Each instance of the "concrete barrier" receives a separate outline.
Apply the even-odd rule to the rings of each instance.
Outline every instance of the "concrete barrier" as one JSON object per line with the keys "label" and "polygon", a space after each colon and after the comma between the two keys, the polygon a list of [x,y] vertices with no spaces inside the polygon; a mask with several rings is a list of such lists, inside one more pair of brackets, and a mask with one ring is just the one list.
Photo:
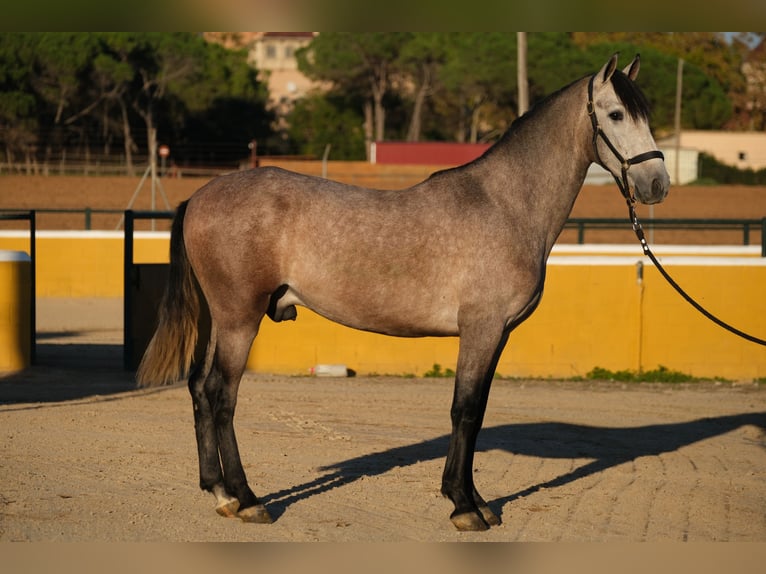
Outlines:
{"label": "concrete barrier", "polygon": [[[660,365],[697,376],[748,380],[766,377],[766,349],[732,335],[704,318],[676,294],[641,253],[639,245],[556,245],[550,261],[545,291],[539,310],[513,333],[498,367],[498,374],[521,377],[560,377],[583,376],[595,366],[613,370],[652,370]],[[436,363],[454,370],[457,356],[456,338],[397,339],[351,330],[322,319],[306,309],[298,309],[298,321],[275,324],[266,319],[249,357],[248,368],[265,372],[307,374],[315,364],[344,364],[359,373],[422,375]],[[700,247],[659,245],[654,249],[668,270],[689,293],[718,317],[761,338],[766,337],[766,259],[759,257],[760,247]],[[39,232],[37,236],[37,297],[123,297],[123,237],[121,232]],[[168,259],[168,233],[159,232],[136,232],[134,261],[138,263],[166,263]],[[0,234],[0,249],[26,249],[29,235],[23,232],[4,232]],[[643,278],[639,281],[637,263],[642,262]]]}
{"label": "concrete barrier", "polygon": [[[37,256],[37,297],[122,297],[124,288],[123,253],[124,238],[122,231],[38,231],[36,235]],[[169,232],[136,231],[134,261],[145,263],[168,263]],[[29,241],[27,231],[5,231],[0,233],[0,249],[27,250]]]}
{"label": "concrete barrier", "polygon": [[[766,377],[766,348],[739,338],[710,322],[679,297],[651,264],[645,264],[642,258],[553,256],[549,262],[546,290],[538,310],[512,334],[496,371],[502,376],[563,378],[582,376],[597,366],[612,370],[651,370],[661,366],[700,377],[720,377],[737,380],[750,380]],[[332,323],[307,310],[299,309],[297,322],[275,324],[265,320],[251,352],[248,368],[259,371],[307,375],[309,368],[316,363],[342,363],[360,373],[422,375],[436,364],[455,370],[459,342],[453,338],[399,339],[355,331]],[[762,297],[766,279],[766,260],[760,258],[664,257],[662,263],[688,291],[714,313],[743,330],[761,337],[766,336],[766,298]]]}
{"label": "concrete barrier", "polygon": [[2,250],[0,254],[0,372],[15,372],[28,367],[31,362],[32,343],[31,322],[31,259],[26,252]]}

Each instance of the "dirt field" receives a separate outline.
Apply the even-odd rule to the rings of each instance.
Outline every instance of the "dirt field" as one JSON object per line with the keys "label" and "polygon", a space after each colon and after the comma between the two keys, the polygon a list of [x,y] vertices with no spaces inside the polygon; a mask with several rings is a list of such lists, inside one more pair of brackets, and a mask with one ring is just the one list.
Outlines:
{"label": "dirt field", "polygon": [[[495,381],[475,463],[477,485],[504,524],[481,534],[456,533],[448,519],[452,506],[438,494],[446,449],[452,383],[446,379],[357,378],[353,379],[290,378],[248,374],[242,384],[236,423],[243,459],[253,487],[276,519],[272,526],[252,525],[215,515],[212,496],[199,491],[191,403],[183,385],[152,391],[134,391],[131,374],[122,371],[122,300],[38,300],[38,366],[0,379],[0,541],[627,541],[766,541],[766,390],[765,386],[705,383],[677,385],[519,381]],[[139,181],[124,178],[26,177],[0,176],[0,208],[76,208],[125,209]],[[669,201],[655,208],[655,217],[763,217],[766,213],[765,188],[685,188],[672,189]],[[572,215],[580,217],[624,217],[624,204],[614,186],[585,188]],[[680,236],[657,231],[656,242],[741,243],[741,236],[709,233]],[[171,207],[192,193],[204,180],[182,179],[163,182]],[[82,229],[82,216],[41,214],[40,229]],[[589,235],[588,241],[635,241],[628,230]],[[94,215],[93,228],[114,229],[119,215]],[[148,209],[149,187],[140,193],[135,208]],[[574,234],[566,231],[561,241],[574,241]]]}
{"label": "dirt field", "polygon": [[[140,179],[123,177],[29,176],[0,176],[0,209],[82,209],[86,208],[121,211],[126,209],[139,186]],[[649,207],[639,206],[638,215],[643,222],[649,221],[652,213],[655,218],[701,218],[760,219],[766,216],[766,187],[726,186],[706,187],[682,186],[672,188],[667,200],[650,211]],[[608,218],[623,218],[626,222],[623,230],[595,230],[586,232],[586,241],[593,243],[634,243],[636,239],[627,222],[627,209],[616,185],[585,186],[574,207],[572,217]],[[654,243],[677,244],[742,244],[742,231],[701,231],[657,230],[652,238]],[[162,179],[161,186],[172,209],[208,180],[201,178]],[[84,214],[39,213],[38,229],[84,229]],[[376,180],[367,175],[363,182],[374,187],[401,187],[415,183],[429,173],[425,171],[421,174],[407,173],[395,178],[389,177]],[[116,229],[122,215],[93,213],[92,224],[93,229]],[[141,188],[133,205],[135,209],[149,209],[151,205],[151,185],[147,180]],[[327,175],[343,181],[354,181],[357,174],[338,171]],[[576,230],[565,230],[558,241],[565,243],[577,242]],[[162,210],[166,207],[158,187],[155,194],[156,208]],[[3,222],[1,229],[26,228],[25,223]],[[760,231],[752,230],[750,244],[760,244]],[[137,222],[137,228],[144,228],[149,222]],[[158,229],[167,224],[159,222]]]}
{"label": "dirt field", "polygon": [[446,379],[354,378],[348,379],[293,378],[248,374],[242,384],[236,423],[242,455],[252,485],[276,519],[273,525],[254,525],[220,517],[213,511],[213,497],[199,490],[191,404],[184,385],[149,391],[134,391],[131,375],[121,370],[121,302],[117,300],[42,300],[39,307],[39,366],[0,380],[0,541],[757,541],[766,542],[766,387],[708,383],[682,385],[511,381],[495,381],[475,463],[477,485],[504,523],[485,533],[457,533],[447,519],[452,507],[438,492],[447,443],[452,382]]}

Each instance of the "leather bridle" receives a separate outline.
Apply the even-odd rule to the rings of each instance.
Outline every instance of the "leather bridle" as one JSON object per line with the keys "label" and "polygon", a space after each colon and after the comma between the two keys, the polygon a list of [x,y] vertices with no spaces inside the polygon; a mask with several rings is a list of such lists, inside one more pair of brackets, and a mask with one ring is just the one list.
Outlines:
{"label": "leather bridle", "polygon": [[[651,159],[664,159],[663,152],[656,150],[642,153],[625,160],[600,127],[597,120],[593,100],[593,84],[595,75],[590,78],[588,89],[588,101],[587,108],[593,128],[593,136],[592,140],[596,156],[599,164],[612,174],[627,203],[631,224],[644,253],[652,262],[660,273],[679,294],[696,309],[706,317],[721,327],[740,337],[760,345],[766,346],[766,340],[744,332],[723,321],[703,307],[682,289],[668,273],[654,254],[647,243],[643,229],[637,217],[635,209],[635,199],[630,192],[627,173],[631,166]],[[597,144],[600,136],[621,164],[621,179],[609,170],[600,156]]]}
{"label": "leather bridle", "polygon": [[[629,168],[634,165],[652,159],[660,159],[664,160],[664,154],[658,150],[653,150],[639,154],[626,160],[609,139],[600,126],[597,119],[595,105],[593,101],[593,84],[597,74],[591,77],[588,86],[588,98],[587,109],[593,128],[593,136],[592,141],[597,160],[599,164],[612,174],[619,188],[625,199],[631,202],[635,202],[635,199],[631,193],[627,177]],[[598,148],[598,140],[599,137],[603,140],[612,153],[621,164],[621,178],[611,172],[601,157]]]}

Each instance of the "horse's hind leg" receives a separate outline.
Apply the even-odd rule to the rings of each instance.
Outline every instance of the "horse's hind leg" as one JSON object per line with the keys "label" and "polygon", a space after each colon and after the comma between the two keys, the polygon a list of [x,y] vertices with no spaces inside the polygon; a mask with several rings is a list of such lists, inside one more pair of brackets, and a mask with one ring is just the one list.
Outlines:
{"label": "horse's hind leg", "polygon": [[203,489],[213,493],[217,501],[216,511],[223,516],[236,516],[247,522],[271,523],[271,517],[249,487],[239,454],[233,423],[239,385],[253,338],[252,331],[247,329],[219,331],[214,326],[210,344],[208,349],[204,367],[190,378],[189,386],[193,399],[200,468],[200,484]]}
{"label": "horse's hind leg", "polygon": [[461,332],[460,349],[453,401],[451,410],[452,432],[442,482],[442,493],[454,503],[455,509],[450,518],[458,530],[485,530],[491,525],[498,525],[500,521],[477,491],[473,481],[473,462],[476,440],[482,424],[492,380],[498,360],[509,335],[499,325],[494,335],[488,325],[477,325],[472,329],[465,329]]}
{"label": "horse's hind leg", "polygon": [[[237,516],[247,522],[268,523],[272,522],[272,518],[250,488],[242,465],[233,424],[239,385],[247,360],[247,356],[255,334],[254,330],[247,328],[220,330],[217,335],[217,343],[212,371],[205,388],[213,405],[213,414],[223,475],[223,482],[226,494],[235,497],[239,504]],[[226,498],[219,495],[219,510],[222,503],[226,506]]]}
{"label": "horse's hind leg", "polygon": [[200,487],[204,490],[211,492],[217,497],[217,512],[224,516],[235,516],[239,506],[239,501],[227,493],[223,484],[223,475],[219,457],[218,438],[214,423],[213,406],[210,399],[216,400],[214,394],[210,397],[206,389],[214,388],[217,384],[209,378],[219,376],[212,373],[213,357],[216,345],[215,338],[215,330],[213,328],[204,361],[196,366],[189,378],[188,385],[189,391],[192,398],[200,476]]}

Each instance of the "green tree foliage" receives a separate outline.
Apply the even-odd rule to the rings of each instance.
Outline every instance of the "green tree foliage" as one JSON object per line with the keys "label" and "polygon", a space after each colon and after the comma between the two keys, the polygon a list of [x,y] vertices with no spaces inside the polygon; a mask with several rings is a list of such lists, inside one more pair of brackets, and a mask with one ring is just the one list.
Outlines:
{"label": "green tree foliage", "polygon": [[33,70],[32,62],[34,53],[33,38],[28,34],[0,34],[0,138],[5,147],[6,161],[11,163],[16,152],[29,150],[30,146],[34,143],[38,126],[37,115],[37,99],[32,88]]}
{"label": "green tree foliage", "polygon": [[[169,145],[177,162],[217,163],[247,156],[247,143],[256,138],[261,153],[276,149],[320,156],[331,143],[333,159],[364,157],[368,142],[387,139],[466,141],[495,141],[517,116],[517,34],[461,32],[449,33],[321,33],[297,55],[300,69],[321,83],[321,91],[297,104],[282,133],[273,131],[273,118],[266,110],[267,93],[242,51],[231,51],[191,33],[135,33],[7,33],[0,36],[0,145],[8,162],[31,156],[44,157],[64,149],[90,150],[100,146],[103,153],[119,152],[130,165],[133,153],[146,154],[156,140]],[[528,34],[528,80],[531,106],[572,80],[597,70],[614,51],[621,51],[625,65],[640,51],[644,70],[638,80],[653,107],[653,127],[659,134],[673,127],[678,59],[684,58],[682,122],[684,128],[710,129],[749,124],[745,116],[751,101],[741,69],[742,62],[756,54],[749,37],[729,42],[715,33],[547,33]]]}
{"label": "green tree foliage", "polygon": [[424,110],[428,97],[438,90],[439,70],[448,62],[448,46],[447,35],[440,33],[423,33],[412,35],[409,40],[401,48],[397,65],[398,70],[402,78],[402,97],[411,105],[406,141],[419,141],[422,131]]}
{"label": "green tree foliage", "polygon": [[362,118],[355,108],[347,106],[336,97],[327,97],[323,95],[315,95],[299,100],[290,116],[288,132],[289,138],[294,143],[294,151],[302,155],[317,157],[323,157],[327,145],[330,145],[331,156],[332,160],[365,160],[365,137]]}
{"label": "green tree foliage", "polygon": [[411,33],[353,33],[329,32],[321,34],[306,48],[297,53],[299,68],[310,77],[321,81],[330,82],[337,91],[355,95],[362,94],[364,98],[367,137],[379,140],[385,139],[385,108],[384,99],[391,87],[391,81],[400,48],[409,40]]}
{"label": "green tree foliage", "polygon": [[[44,141],[47,154],[54,148],[69,148],[74,145],[90,150],[93,140],[99,141],[107,154],[113,142],[122,141],[128,166],[134,151],[150,152],[157,142],[155,134],[174,149],[176,161],[230,161],[246,156],[248,142],[254,138],[268,138],[272,116],[265,111],[266,89],[256,80],[257,71],[248,65],[245,52],[234,52],[206,42],[196,33],[61,33],[9,34],[0,36],[0,101],[4,102],[0,118],[0,143],[4,144],[9,164],[17,153],[28,153]],[[221,151],[224,144],[231,149]]]}
{"label": "green tree foliage", "polygon": [[[362,117],[367,110],[368,139],[382,139],[387,133],[415,142],[423,135],[428,139],[462,141],[492,141],[502,133],[517,115],[517,50],[515,33],[463,33],[362,34],[321,33],[301,55],[301,69],[315,78],[331,83],[335,106],[357,106]],[[736,95],[744,84],[740,66],[743,51],[741,43],[727,44],[720,36],[710,33],[679,34],[653,33],[530,33],[528,35],[528,79],[531,105],[567,83],[598,69],[613,52],[620,51],[626,65],[636,52],[641,54],[644,71],[638,80],[653,107],[653,126],[659,133],[672,129],[674,120],[677,63],[681,54],[685,58],[682,121],[685,128],[710,129],[723,127],[736,111]],[[385,132],[372,133],[373,85],[378,85],[377,101],[383,106],[388,103]],[[394,111],[392,104],[406,105],[405,113]]]}
{"label": "green tree foliage", "polygon": [[709,154],[701,153],[699,160],[699,182],[709,184],[729,184],[752,185],[766,185],[766,169],[755,170],[751,169],[741,169],[724,163]]}
{"label": "green tree foliage", "polygon": [[573,35],[575,43],[583,49],[597,51],[603,48],[618,49],[625,53],[631,51],[640,52],[647,69],[651,69],[651,74],[641,74],[640,82],[653,105],[653,122],[656,130],[673,126],[674,101],[676,86],[676,73],[679,59],[683,59],[683,86],[682,127],[690,129],[719,129],[732,119],[743,101],[746,83],[741,67],[747,49],[742,42],[728,43],[721,34],[710,32],[658,33],[621,33],[579,33]]}
{"label": "green tree foliage", "polygon": [[[112,33],[103,36],[106,52],[113,61],[101,68],[108,83],[116,86],[116,98],[121,109],[129,107],[143,121],[147,148],[151,153],[157,143],[156,132],[160,127],[165,141],[174,140],[179,143],[191,145],[187,138],[190,133],[207,144],[225,141],[240,143],[240,155],[244,155],[249,140],[263,133],[267,117],[263,110],[266,94],[256,80],[256,72],[246,64],[245,54],[228,51],[215,44],[207,44],[200,36],[184,33]],[[213,160],[210,146],[201,159]],[[133,74],[124,74],[125,70],[131,70]]]}
{"label": "green tree foliage", "polygon": [[[482,123],[502,124],[509,123],[507,114],[515,110],[516,70],[516,52],[515,33],[496,33],[450,33],[447,37],[447,58],[439,73],[445,93],[444,97],[448,107],[456,110],[455,138],[459,141],[479,141]],[[506,111],[506,116],[499,121],[495,118],[491,119],[499,107]]]}

